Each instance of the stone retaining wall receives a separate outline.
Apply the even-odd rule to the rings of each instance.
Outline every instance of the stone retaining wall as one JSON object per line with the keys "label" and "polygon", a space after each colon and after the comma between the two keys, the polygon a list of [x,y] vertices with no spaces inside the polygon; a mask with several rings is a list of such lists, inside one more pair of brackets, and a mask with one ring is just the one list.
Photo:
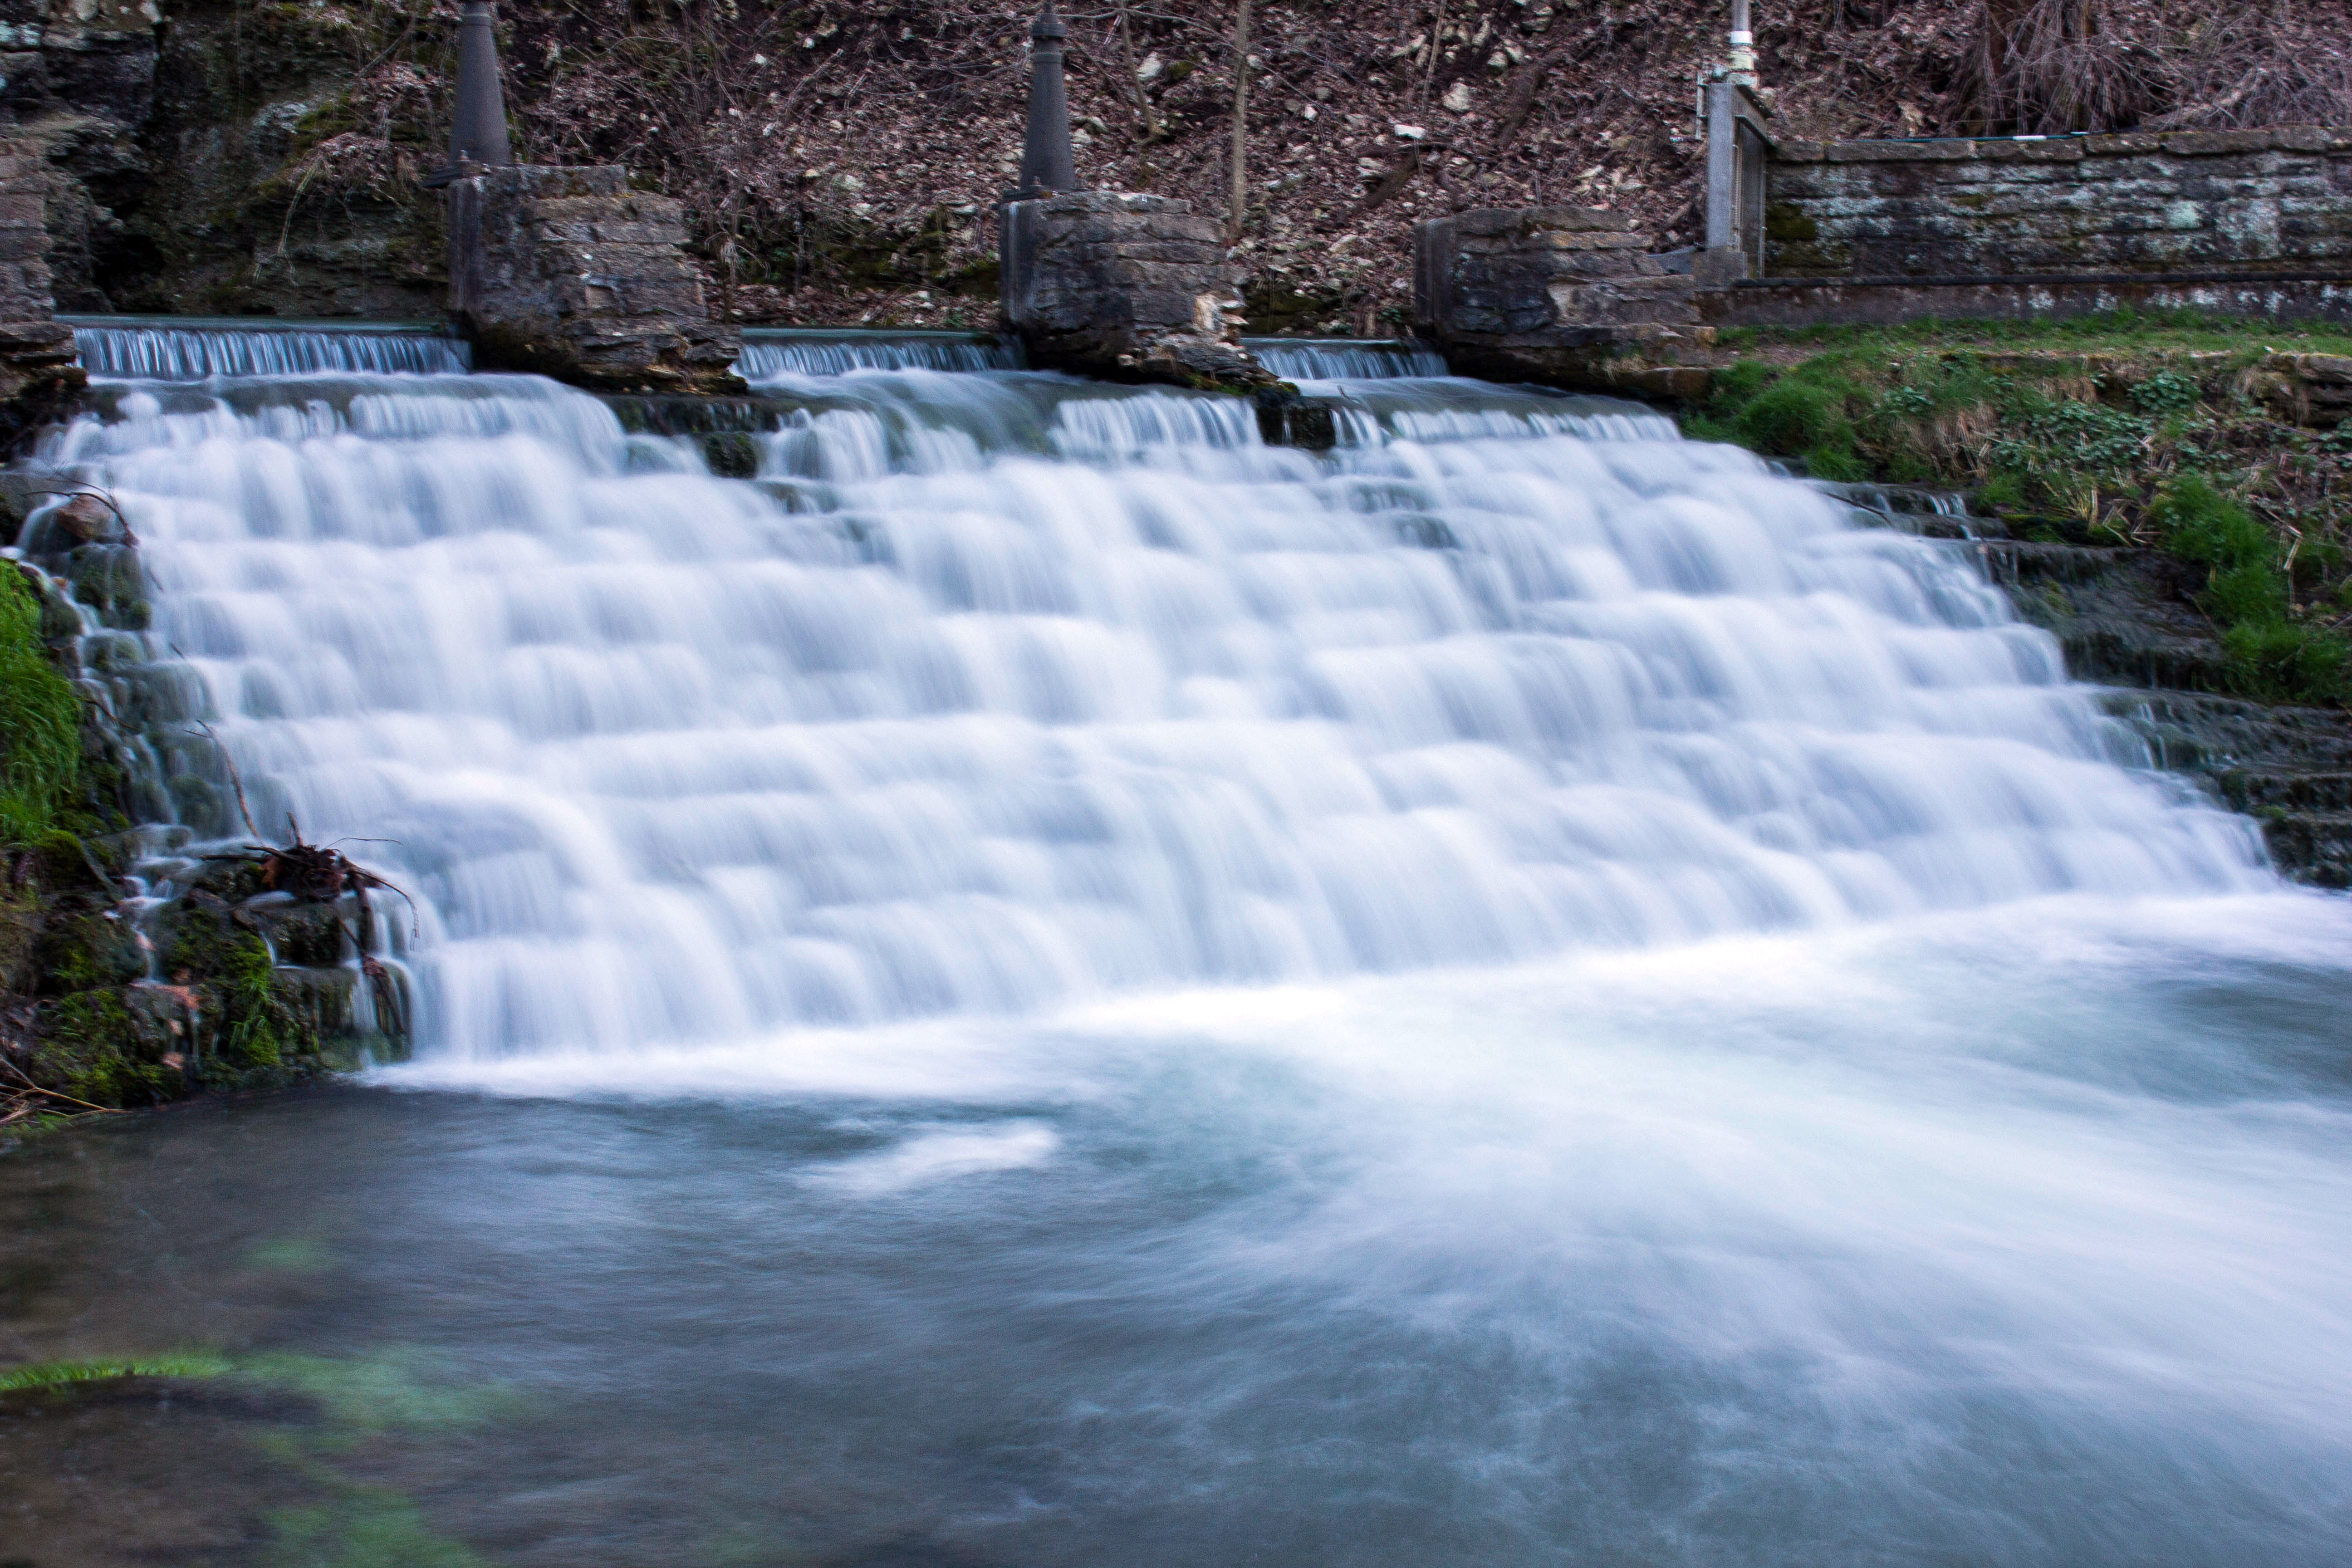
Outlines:
{"label": "stone retaining wall", "polygon": [[2352,128],[2287,127],[2280,129],[1976,141],[1811,142],[1780,140],[1767,165],[1762,272],[1767,279],[1995,280],[2016,276],[2337,273],[2352,280]]}

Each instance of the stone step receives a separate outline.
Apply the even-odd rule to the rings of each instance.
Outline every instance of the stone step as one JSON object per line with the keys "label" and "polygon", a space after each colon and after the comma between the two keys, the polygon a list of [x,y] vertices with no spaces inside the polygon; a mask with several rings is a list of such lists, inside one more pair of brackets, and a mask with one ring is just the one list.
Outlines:
{"label": "stone step", "polygon": [[2116,691],[2106,694],[2102,705],[2148,740],[2160,766],[2217,774],[2231,770],[2270,774],[2326,774],[2352,772],[2352,721],[2336,710],[2256,702],[2242,699],[2177,690]]}
{"label": "stone step", "polygon": [[2227,769],[2212,775],[2224,798],[2237,810],[2259,815],[2266,811],[2352,813],[2352,772],[2274,772]]}
{"label": "stone step", "polygon": [[2306,885],[2336,889],[2352,889],[2352,812],[2294,812],[2268,808],[2256,814],[2273,858],[2282,872]]}

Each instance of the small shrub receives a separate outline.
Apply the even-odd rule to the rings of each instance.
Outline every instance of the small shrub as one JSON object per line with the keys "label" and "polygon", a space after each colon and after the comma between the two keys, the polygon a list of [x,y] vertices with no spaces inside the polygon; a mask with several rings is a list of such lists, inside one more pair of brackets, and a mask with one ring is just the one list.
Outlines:
{"label": "small shrub", "polygon": [[1921,420],[1931,416],[1937,410],[1938,401],[1935,390],[1925,386],[1906,384],[1891,389],[1879,399],[1874,413],[1882,419],[1892,422]]}
{"label": "small shrub", "polygon": [[2184,414],[2199,405],[2202,399],[2201,388],[2194,378],[2172,370],[2160,370],[2130,390],[2130,402],[2143,414],[2160,418]]}
{"label": "small shrub", "polygon": [[2225,626],[2284,621],[2289,604],[2284,577],[2267,563],[2253,563],[2214,574],[2202,598],[2203,606],[2217,623]]}
{"label": "small shrub", "polygon": [[1765,364],[1756,361],[1742,360],[1716,373],[1711,384],[1711,401],[1720,410],[1728,411],[1753,399],[1770,380],[1770,372]]}
{"label": "small shrub", "polygon": [[2352,666],[2352,648],[2344,638],[2319,626],[2279,620],[2244,623],[2228,627],[2223,641],[2235,685],[2255,695],[2274,700],[2324,704],[2341,701],[2347,696],[2347,669]]}
{"label": "small shrub", "polygon": [[1826,388],[1783,380],[1762,392],[1738,411],[1734,424],[1743,441],[1763,451],[1788,457],[1823,445],[1840,421],[1834,395]]}
{"label": "small shrub", "polygon": [[2149,510],[2149,518],[2162,531],[2167,549],[2182,559],[2209,565],[2222,573],[2254,565],[2269,566],[2275,555],[2275,542],[2244,507],[2220,493],[2201,474],[2179,477],[2163,489]]}
{"label": "small shrub", "polygon": [[2015,470],[2004,469],[1991,474],[1978,490],[1978,504],[1997,512],[2019,510],[2026,504],[2025,485],[2022,476]]}
{"label": "small shrub", "polygon": [[1859,482],[1869,479],[1869,469],[1849,442],[1826,442],[1808,449],[1803,457],[1806,474],[1813,478],[1838,482]]}

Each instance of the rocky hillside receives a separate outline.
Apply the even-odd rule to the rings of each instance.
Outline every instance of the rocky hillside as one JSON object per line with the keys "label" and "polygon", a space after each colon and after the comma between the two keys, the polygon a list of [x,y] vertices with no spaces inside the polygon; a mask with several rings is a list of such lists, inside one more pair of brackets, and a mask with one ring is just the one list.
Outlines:
{"label": "rocky hillside", "polygon": [[[983,324],[993,310],[990,205],[1017,164],[1029,5],[1006,0],[812,0],[793,6],[730,0],[509,0],[502,9],[507,88],[520,157],[621,163],[688,202],[702,262],[747,321]],[[424,316],[440,308],[439,213],[415,178],[439,159],[457,5],[447,0],[0,0],[0,111],[45,143],[61,174],[60,306],[181,312]],[[1268,330],[1378,330],[1406,300],[1412,221],[1457,205],[1570,202],[1624,210],[1669,245],[1692,238],[1698,151],[1691,136],[1694,79],[1718,55],[1726,5],[1688,0],[1255,0],[1241,237],[1256,324]],[[2347,119],[2347,0],[2270,0],[2185,26],[2146,0],[1759,0],[1763,74],[1790,130],[1811,136]],[[1081,177],[1097,184],[1171,194],[1226,212],[1236,63],[1234,0],[1091,1],[1066,12]]]}

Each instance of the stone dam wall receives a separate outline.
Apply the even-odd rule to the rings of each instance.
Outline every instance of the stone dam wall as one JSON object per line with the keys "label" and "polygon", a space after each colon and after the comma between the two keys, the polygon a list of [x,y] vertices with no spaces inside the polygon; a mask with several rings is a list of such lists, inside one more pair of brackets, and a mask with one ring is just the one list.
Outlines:
{"label": "stone dam wall", "polygon": [[2243,315],[2352,320],[2352,128],[2305,126],[2239,131],[1923,142],[1774,142],[1764,166],[1760,276],[1737,280],[1703,303],[1706,320],[1723,326],[2083,313],[2127,304]]}

